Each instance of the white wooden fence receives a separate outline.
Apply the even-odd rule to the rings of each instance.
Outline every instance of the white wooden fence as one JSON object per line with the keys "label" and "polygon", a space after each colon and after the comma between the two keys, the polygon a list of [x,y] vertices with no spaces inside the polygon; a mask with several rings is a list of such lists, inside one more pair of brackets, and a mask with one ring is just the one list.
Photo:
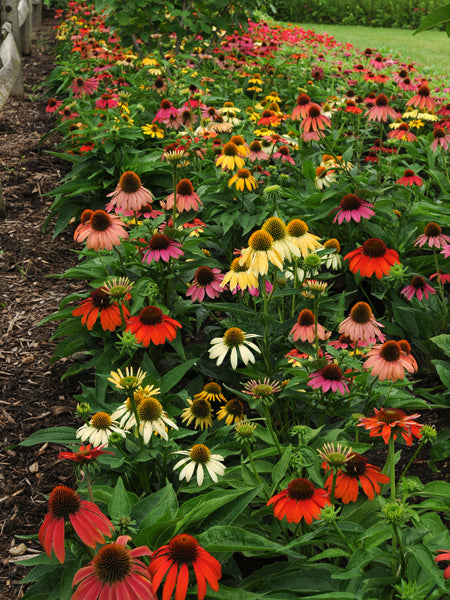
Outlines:
{"label": "white wooden fence", "polygon": [[[32,29],[41,26],[42,5],[40,0],[0,0],[0,111],[10,95],[20,97],[24,95],[24,91],[21,56],[32,54]],[[0,217],[7,215],[0,180]]]}

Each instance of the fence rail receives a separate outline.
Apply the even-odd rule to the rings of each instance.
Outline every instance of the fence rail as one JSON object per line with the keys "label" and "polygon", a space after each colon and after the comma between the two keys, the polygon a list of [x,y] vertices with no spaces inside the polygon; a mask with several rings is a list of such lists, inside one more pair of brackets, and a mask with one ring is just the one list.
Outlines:
{"label": "fence rail", "polygon": [[[24,92],[21,55],[30,55],[32,51],[32,29],[41,26],[42,10],[41,0],[0,0],[0,111],[10,95],[14,96],[23,97]],[[2,188],[0,179],[0,217],[5,217],[6,212]]]}

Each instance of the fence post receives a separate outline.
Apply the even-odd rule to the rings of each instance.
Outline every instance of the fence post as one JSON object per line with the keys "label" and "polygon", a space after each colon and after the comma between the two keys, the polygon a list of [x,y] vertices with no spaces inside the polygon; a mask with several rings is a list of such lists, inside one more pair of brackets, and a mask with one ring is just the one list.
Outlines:
{"label": "fence post", "polygon": [[22,55],[30,55],[32,51],[32,0],[20,0],[18,6],[18,11],[20,31],[21,35],[22,47]]}
{"label": "fence post", "polygon": [[42,21],[42,4],[41,0],[32,0],[32,27],[33,29],[37,29],[41,27]]}

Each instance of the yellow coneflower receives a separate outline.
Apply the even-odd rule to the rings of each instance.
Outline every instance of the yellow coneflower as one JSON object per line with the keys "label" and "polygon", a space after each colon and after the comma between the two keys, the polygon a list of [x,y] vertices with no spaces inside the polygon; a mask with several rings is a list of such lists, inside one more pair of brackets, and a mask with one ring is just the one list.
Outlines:
{"label": "yellow coneflower", "polygon": [[231,177],[228,183],[229,188],[234,182],[236,185],[236,189],[243,192],[245,188],[250,191],[257,188],[258,186],[257,180],[255,178],[248,169],[241,168]]}
{"label": "yellow coneflower", "polygon": [[217,158],[216,162],[216,166],[221,166],[221,170],[232,170],[236,168],[241,169],[244,167],[245,162],[243,158],[239,155],[239,150],[236,144],[229,142],[223,146],[221,155]]}
{"label": "yellow coneflower", "polygon": [[182,421],[187,423],[188,427],[194,420],[194,427],[196,428],[200,427],[202,430],[212,425],[212,419],[213,413],[210,402],[203,398],[193,399],[195,400],[187,399],[188,407],[185,408],[182,413]]}
{"label": "yellow coneflower", "polygon": [[303,258],[311,252],[315,252],[323,246],[319,242],[320,238],[319,237],[308,232],[309,228],[305,222],[299,219],[294,219],[288,223],[287,228],[291,241],[298,247]]}
{"label": "yellow coneflower", "polygon": [[223,281],[222,279],[221,288],[228,284],[231,291],[238,287],[242,290],[249,288],[258,288],[258,281],[257,276],[253,272],[249,270],[249,265],[246,263],[240,265],[240,257],[233,260],[230,266],[230,270],[225,275]]}
{"label": "yellow coneflower", "polygon": [[227,402],[217,413],[218,420],[225,420],[226,425],[231,425],[245,419],[243,404],[240,400],[232,399]]}
{"label": "yellow coneflower", "polygon": [[268,272],[269,265],[269,261],[281,270],[283,267],[282,257],[279,251],[273,247],[274,240],[271,234],[263,230],[258,230],[251,235],[249,241],[249,247],[243,250],[240,260],[240,265],[248,264],[251,270],[257,275],[261,274],[263,275]]}

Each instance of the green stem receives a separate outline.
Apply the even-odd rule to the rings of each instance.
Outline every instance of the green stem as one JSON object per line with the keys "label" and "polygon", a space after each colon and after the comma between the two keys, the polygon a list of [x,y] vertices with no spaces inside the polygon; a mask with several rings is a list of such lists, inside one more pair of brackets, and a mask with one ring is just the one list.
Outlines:
{"label": "green stem", "polygon": [[173,179],[174,197],[173,201],[172,222],[172,228],[175,229],[176,216],[177,210],[177,164],[173,162]]}
{"label": "green stem", "polygon": [[352,552],[356,552],[356,547],[346,538],[342,531],[339,527],[336,522],[332,521],[334,522],[331,523],[336,532],[345,544]]}
{"label": "green stem", "polygon": [[269,408],[265,401],[263,403],[265,416],[265,420],[270,433],[276,447],[280,456],[282,456],[283,452],[273,427],[269,412]]}
{"label": "green stem", "polygon": [[410,460],[404,469],[399,478],[403,478],[411,465],[415,459],[425,443],[425,439],[423,437]]}
{"label": "green stem", "polygon": [[330,495],[330,501],[333,505],[335,501],[335,490],[337,477],[338,471],[335,467],[333,470],[332,485]]}
{"label": "green stem", "polygon": [[94,498],[92,484],[91,475],[88,468],[87,468],[85,473],[86,475],[86,483],[88,491],[88,493],[90,501],[94,503]]}
{"label": "green stem", "polygon": [[395,501],[396,497],[395,469],[395,444],[393,435],[392,434],[389,440],[388,457],[388,462],[390,474],[390,493],[391,501]]}

